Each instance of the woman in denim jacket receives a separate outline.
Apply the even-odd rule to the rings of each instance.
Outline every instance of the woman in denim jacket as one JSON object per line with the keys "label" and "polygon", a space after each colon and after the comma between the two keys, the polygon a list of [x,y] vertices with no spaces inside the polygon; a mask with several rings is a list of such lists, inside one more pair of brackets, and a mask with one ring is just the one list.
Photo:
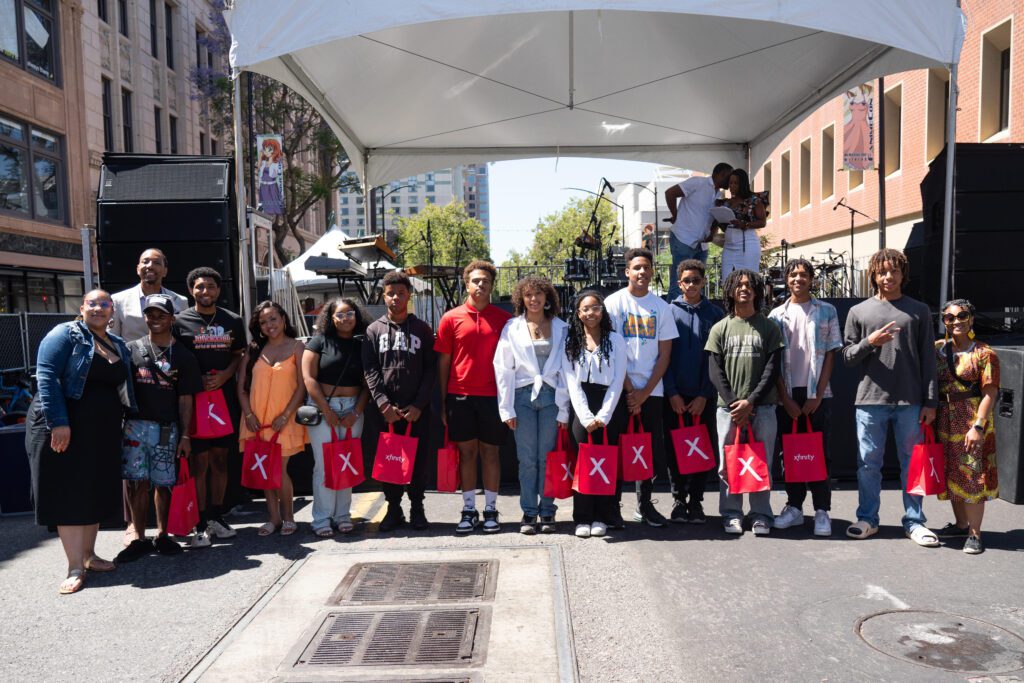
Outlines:
{"label": "woman in denim jacket", "polygon": [[135,410],[130,355],[122,339],[106,331],[113,312],[111,296],[104,290],[93,290],[84,296],[78,320],[60,324],[48,333],[39,346],[37,362],[38,391],[28,414],[26,435],[37,524],[57,529],[68,560],[68,574],[58,591],[63,594],[78,592],[84,584],[86,570],[101,572],[114,570],[114,564],[97,556],[94,548],[100,521],[117,516],[121,509],[121,433],[123,413]]}

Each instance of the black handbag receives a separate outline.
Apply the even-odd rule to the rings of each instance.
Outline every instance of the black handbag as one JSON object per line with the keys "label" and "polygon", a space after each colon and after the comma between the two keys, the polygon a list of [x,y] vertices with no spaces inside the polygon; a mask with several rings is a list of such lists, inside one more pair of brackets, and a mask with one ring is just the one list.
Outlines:
{"label": "black handbag", "polygon": [[[315,426],[320,424],[323,419],[323,414],[319,407],[315,405],[303,405],[297,409],[294,417],[295,423],[305,426]],[[336,380],[330,393],[327,397],[328,404],[329,403],[338,387],[341,379],[344,375],[352,359],[352,355],[350,353],[343,367]]]}

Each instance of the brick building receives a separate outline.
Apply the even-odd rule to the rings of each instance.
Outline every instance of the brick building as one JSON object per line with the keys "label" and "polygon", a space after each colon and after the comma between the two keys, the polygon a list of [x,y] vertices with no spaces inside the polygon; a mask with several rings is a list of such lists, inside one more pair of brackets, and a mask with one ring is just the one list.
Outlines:
{"label": "brick building", "polygon": [[[764,231],[776,245],[782,238],[791,244],[789,255],[825,259],[827,250],[850,252],[850,217],[843,208],[832,210],[839,200],[876,219],[879,213],[879,171],[853,172],[842,171],[843,127],[843,99],[837,97],[806,118],[772,153],[753,179],[754,189],[771,189],[771,215]],[[958,142],[1024,142],[1024,110],[1019,99],[1024,92],[1024,0],[965,0],[963,8],[968,24],[958,72],[959,94],[956,137]],[[943,68],[893,74],[884,78],[885,149],[877,144],[879,89],[875,80],[876,164],[884,159],[887,247],[903,248],[913,224],[922,219],[920,185],[930,162],[945,145],[945,117],[947,109],[948,73]],[[870,254],[879,247],[878,221],[855,217],[854,258],[858,270],[863,269]]]}

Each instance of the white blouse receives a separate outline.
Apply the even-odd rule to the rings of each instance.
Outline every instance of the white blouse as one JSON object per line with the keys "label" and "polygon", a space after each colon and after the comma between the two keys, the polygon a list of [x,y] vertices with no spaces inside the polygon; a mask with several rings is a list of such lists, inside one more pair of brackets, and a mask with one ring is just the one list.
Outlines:
{"label": "white blouse", "polygon": [[551,319],[551,351],[542,369],[539,364],[529,329],[524,316],[518,316],[508,321],[502,331],[493,361],[498,392],[499,414],[503,421],[515,418],[514,397],[516,389],[532,385],[531,400],[536,399],[545,383],[555,389],[555,401],[558,408],[558,422],[567,422],[569,402],[562,373],[562,365],[567,329],[566,323],[558,318]]}
{"label": "white blouse", "polygon": [[[611,420],[612,415],[621,396],[627,364],[625,341],[617,332],[611,332],[612,353],[610,359],[603,358],[598,351],[584,351],[576,362],[569,361],[564,352],[560,353],[567,391],[575,414],[582,425],[587,426],[596,419],[607,425]],[[589,404],[581,386],[585,382],[608,386],[601,406],[596,415],[590,409]]]}

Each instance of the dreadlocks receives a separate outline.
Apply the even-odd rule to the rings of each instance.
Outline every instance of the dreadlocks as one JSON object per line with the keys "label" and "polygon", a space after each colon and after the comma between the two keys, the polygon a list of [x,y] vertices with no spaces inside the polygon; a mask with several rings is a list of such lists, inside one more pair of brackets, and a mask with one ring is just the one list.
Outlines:
{"label": "dreadlocks", "polygon": [[876,252],[870,257],[868,267],[868,275],[870,287],[872,292],[877,294],[878,290],[878,285],[876,281],[876,277],[882,270],[885,263],[889,264],[891,268],[900,270],[902,274],[902,287],[905,288],[910,277],[909,263],[907,258],[904,253],[898,250],[889,248],[885,248]]}
{"label": "dreadlocks", "polygon": [[[569,315],[567,339],[565,349],[568,360],[574,363],[579,361],[586,349],[585,331],[582,321],[579,316],[579,309],[582,302],[587,298],[593,297],[600,305],[604,306],[604,296],[595,289],[585,289],[575,298],[573,314]],[[600,324],[601,340],[597,350],[601,358],[610,361],[612,350],[610,335],[612,328],[610,318],[603,310]]]}
{"label": "dreadlocks", "polygon": [[765,290],[764,281],[758,273],[747,269],[735,269],[727,277],[724,284],[723,304],[729,316],[735,316],[735,303],[733,297],[740,284],[742,278],[747,277],[749,285],[754,293],[754,312],[761,311],[764,302]]}

